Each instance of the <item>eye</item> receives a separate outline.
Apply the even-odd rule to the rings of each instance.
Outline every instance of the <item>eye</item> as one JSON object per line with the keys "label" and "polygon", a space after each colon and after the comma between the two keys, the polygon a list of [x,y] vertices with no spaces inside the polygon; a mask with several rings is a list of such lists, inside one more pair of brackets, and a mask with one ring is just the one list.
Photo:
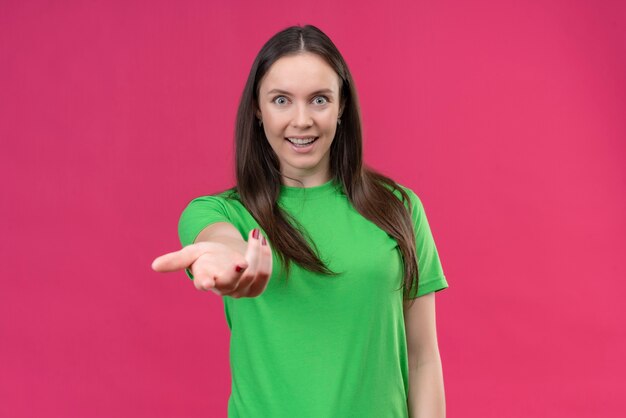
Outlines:
{"label": "eye", "polygon": [[278,103],[277,100],[280,99],[286,100],[287,99],[283,96],[278,96],[273,99],[273,101],[274,103],[279,104],[284,104],[282,103]]}
{"label": "eye", "polygon": [[325,104],[329,101],[328,100],[326,96],[317,96],[316,99],[323,99],[323,102],[316,102],[319,104]]}

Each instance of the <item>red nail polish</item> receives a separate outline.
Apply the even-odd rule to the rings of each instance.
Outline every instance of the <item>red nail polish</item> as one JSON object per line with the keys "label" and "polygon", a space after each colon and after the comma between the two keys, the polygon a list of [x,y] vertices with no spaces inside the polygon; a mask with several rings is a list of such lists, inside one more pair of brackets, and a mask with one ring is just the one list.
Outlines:
{"label": "red nail polish", "polygon": [[253,235],[252,233],[253,238],[258,239],[259,233],[259,229],[257,228],[256,227],[253,231]]}
{"label": "red nail polish", "polygon": [[265,238],[263,235],[262,240],[262,245],[265,246],[267,245],[267,243]]}
{"label": "red nail polish", "polygon": [[235,268],[235,271],[238,272],[242,271],[243,269],[243,268],[237,265]]}

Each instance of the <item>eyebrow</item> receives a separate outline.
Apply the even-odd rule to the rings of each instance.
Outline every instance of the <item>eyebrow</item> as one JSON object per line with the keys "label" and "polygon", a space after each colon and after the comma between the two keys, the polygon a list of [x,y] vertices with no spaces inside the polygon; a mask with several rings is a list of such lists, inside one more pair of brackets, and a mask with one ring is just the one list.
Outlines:
{"label": "eyebrow", "polygon": [[[333,90],[329,89],[321,89],[311,93],[311,96],[324,93],[333,95],[334,94]],[[267,93],[268,95],[276,93],[289,95],[293,95],[292,94],[286,91],[279,89],[272,89]]]}

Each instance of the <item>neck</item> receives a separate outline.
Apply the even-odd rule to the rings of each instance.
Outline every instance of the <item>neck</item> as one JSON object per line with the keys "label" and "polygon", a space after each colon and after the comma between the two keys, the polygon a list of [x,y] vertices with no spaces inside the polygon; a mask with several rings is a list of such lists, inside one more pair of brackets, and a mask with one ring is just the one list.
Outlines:
{"label": "neck", "polygon": [[312,187],[319,186],[326,183],[331,180],[331,176],[329,172],[324,173],[316,173],[311,175],[291,176],[287,177],[287,175],[283,174],[282,179],[284,185],[292,187],[303,187],[307,188]]}

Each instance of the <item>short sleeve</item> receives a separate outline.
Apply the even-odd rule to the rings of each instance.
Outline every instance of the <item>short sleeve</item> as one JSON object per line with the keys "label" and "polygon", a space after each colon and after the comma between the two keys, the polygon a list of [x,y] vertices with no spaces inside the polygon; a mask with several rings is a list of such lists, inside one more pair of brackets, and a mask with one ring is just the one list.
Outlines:
{"label": "short sleeve", "polygon": [[412,213],[411,215],[415,232],[419,280],[417,294],[415,294],[415,287],[414,285],[408,295],[412,299],[433,292],[439,291],[449,287],[446,279],[426,214],[424,207],[420,199],[412,190],[405,188],[410,198],[412,206]]}
{"label": "short sleeve", "polygon": [[[202,196],[191,200],[181,214],[178,224],[178,234],[182,247],[192,244],[201,231],[209,225],[218,222],[231,222],[223,198],[216,196]],[[194,279],[187,268],[185,272],[190,279]]]}

